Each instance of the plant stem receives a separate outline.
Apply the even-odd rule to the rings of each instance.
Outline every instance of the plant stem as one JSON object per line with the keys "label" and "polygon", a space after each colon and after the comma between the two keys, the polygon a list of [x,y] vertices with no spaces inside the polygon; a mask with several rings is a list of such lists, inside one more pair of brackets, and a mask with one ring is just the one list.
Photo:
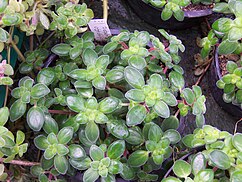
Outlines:
{"label": "plant stem", "polygon": [[213,58],[214,57],[210,58],[209,62],[202,74],[202,76],[201,74],[199,78],[195,84],[196,86],[199,85],[202,79],[206,73],[210,66],[213,60]]}
{"label": "plant stem", "polygon": [[108,17],[108,0],[103,0],[103,19],[106,19],[107,21]]}
{"label": "plant stem", "polygon": [[177,117],[180,112],[180,109],[178,109],[175,114],[174,116]]}
{"label": "plant stem", "polygon": [[48,110],[49,113],[54,114],[68,115],[75,115],[78,113],[70,111],[54,110]]}
{"label": "plant stem", "polygon": [[242,120],[242,118],[236,122],[234,130],[234,134],[236,134],[238,125]]}
{"label": "plant stem", "polygon": [[129,103],[122,103],[119,105],[124,106],[129,106],[131,104]]}
{"label": "plant stem", "polygon": [[4,108],[7,104],[7,100],[9,91],[8,86],[7,84],[6,86],[6,90],[4,102]]}
{"label": "plant stem", "polygon": [[21,61],[25,62],[26,60],[22,53],[21,52],[11,38],[10,37],[10,42],[12,46],[17,53],[21,60]]}
{"label": "plant stem", "polygon": [[[27,166],[31,166],[40,165],[40,163],[36,162],[23,161],[19,160],[12,160],[9,162],[7,163],[18,165]],[[4,158],[0,158],[0,162],[3,162],[5,159]]]}
{"label": "plant stem", "polygon": [[55,33],[56,32],[52,32],[39,46],[40,47],[44,45],[46,41],[50,39]]}

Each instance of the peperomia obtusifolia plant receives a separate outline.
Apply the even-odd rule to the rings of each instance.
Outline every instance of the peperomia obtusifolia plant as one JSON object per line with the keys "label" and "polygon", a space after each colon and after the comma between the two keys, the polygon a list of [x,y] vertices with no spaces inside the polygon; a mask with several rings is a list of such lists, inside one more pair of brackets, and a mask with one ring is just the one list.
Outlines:
{"label": "peperomia obtusifolia plant", "polygon": [[223,97],[224,101],[228,103],[232,103],[241,107],[242,101],[241,87],[242,79],[241,59],[240,56],[242,52],[242,48],[241,39],[242,37],[241,30],[242,22],[241,24],[242,16],[242,12],[237,8],[242,6],[242,1],[229,0],[228,3],[222,3],[220,9],[222,13],[222,5],[224,5],[228,10],[234,14],[234,18],[221,18],[217,20],[212,24],[212,28],[206,37],[201,40],[200,45],[202,47],[201,54],[202,58],[208,57],[210,53],[214,46],[217,46],[218,54],[226,56],[227,55],[232,55],[234,54],[239,56],[239,61],[234,61],[230,60],[227,62],[226,71],[225,75],[221,75],[223,76],[217,83],[218,88],[223,89],[224,93]]}

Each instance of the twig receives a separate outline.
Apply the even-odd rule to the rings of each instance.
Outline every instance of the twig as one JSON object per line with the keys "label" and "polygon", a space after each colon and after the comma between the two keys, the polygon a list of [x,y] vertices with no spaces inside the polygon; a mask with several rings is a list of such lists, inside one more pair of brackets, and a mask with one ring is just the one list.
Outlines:
{"label": "twig", "polygon": [[[23,161],[19,160],[12,160],[9,162],[7,163],[18,165],[27,166],[31,166],[40,165],[40,163],[36,162]],[[3,162],[5,159],[4,158],[0,158],[0,162]]]}
{"label": "twig", "polygon": [[54,110],[48,110],[49,113],[54,114],[68,115],[75,115],[78,113],[70,111]]}
{"label": "twig", "polygon": [[177,117],[180,112],[180,109],[178,109],[175,114],[174,116]]}
{"label": "twig", "polygon": [[234,135],[237,131],[238,124],[242,121],[242,118],[236,122],[234,130]]}
{"label": "twig", "polygon": [[106,19],[107,21],[108,17],[108,0],[103,0],[103,19]]}
{"label": "twig", "polygon": [[210,66],[213,59],[213,57],[209,59],[209,62],[202,74],[200,76],[195,84],[196,86],[199,85],[202,79],[206,73]]}
{"label": "twig", "polygon": [[46,41],[52,37],[55,33],[56,32],[52,32],[39,46],[40,47],[44,45]]}
{"label": "twig", "polygon": [[14,42],[10,37],[10,42],[12,46],[18,55],[20,57],[21,61],[25,62],[26,60],[24,56],[23,55]]}
{"label": "twig", "polygon": [[4,102],[4,107],[6,107],[7,103],[8,94],[9,92],[8,85],[6,85],[6,90]]}

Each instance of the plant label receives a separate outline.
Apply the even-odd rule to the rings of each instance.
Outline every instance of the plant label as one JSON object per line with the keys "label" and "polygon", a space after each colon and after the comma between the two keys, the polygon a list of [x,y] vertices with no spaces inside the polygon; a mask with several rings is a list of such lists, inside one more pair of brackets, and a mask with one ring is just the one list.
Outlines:
{"label": "plant label", "polygon": [[94,19],[92,20],[88,23],[88,25],[89,27],[92,32],[94,32],[95,39],[98,41],[105,41],[110,35],[111,37],[111,32],[107,23],[107,20],[105,19]]}

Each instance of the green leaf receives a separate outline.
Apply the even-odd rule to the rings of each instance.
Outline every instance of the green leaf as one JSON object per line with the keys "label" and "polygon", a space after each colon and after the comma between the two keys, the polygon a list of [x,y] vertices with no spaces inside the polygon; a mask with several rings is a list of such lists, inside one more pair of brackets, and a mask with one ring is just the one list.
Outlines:
{"label": "green leaf", "polygon": [[234,41],[230,41],[227,39],[221,42],[223,43],[220,44],[218,48],[218,52],[220,55],[224,55],[233,53],[237,48],[238,46],[238,42]]}
{"label": "green leaf", "polygon": [[45,120],[44,115],[44,114],[43,110],[39,107],[33,106],[35,107],[30,108],[27,114],[27,121],[28,125],[32,130],[36,131],[40,131],[43,125]]}
{"label": "green leaf", "polygon": [[73,78],[78,80],[85,79],[86,79],[87,71],[88,70],[82,69],[75,69],[73,70],[67,75]]}
{"label": "green leaf", "polygon": [[190,105],[192,105],[195,99],[195,95],[191,89],[190,88],[186,88],[182,90],[182,97],[185,98],[186,102]]}
{"label": "green leaf", "polygon": [[209,182],[213,181],[214,177],[214,173],[212,169],[205,169],[200,171],[199,171],[196,176],[195,175],[194,181],[198,181]]}
{"label": "green leaf", "polygon": [[198,114],[200,115],[196,115],[196,125],[198,128],[202,128],[205,123],[205,118],[203,114]]}
{"label": "green leaf", "polygon": [[129,167],[126,163],[123,163],[123,170],[120,175],[121,175],[122,178],[126,180],[130,180],[134,179],[135,175],[135,173],[133,169],[134,168]]}
{"label": "green leaf", "polygon": [[173,14],[172,10],[168,8],[167,9],[166,5],[161,14],[161,19],[165,21],[171,18],[172,14]]}
{"label": "green leaf", "polygon": [[64,175],[64,173],[65,175],[68,169],[68,162],[65,156],[56,155],[54,158],[54,166],[55,168],[59,173]]}
{"label": "green leaf", "polygon": [[110,166],[108,168],[108,172],[112,174],[118,174],[122,172],[123,168],[123,164],[120,162],[116,160],[111,160]]}
{"label": "green leaf", "polygon": [[93,161],[99,161],[105,157],[104,155],[104,151],[99,147],[95,145],[92,145],[90,148],[89,152],[90,156],[91,157]]}
{"label": "green leaf", "polygon": [[174,17],[179,21],[183,21],[184,19],[184,11],[178,8],[174,11]]}
{"label": "green leaf", "polygon": [[197,154],[193,156],[191,163],[192,169],[193,174],[195,175],[200,171],[206,168],[206,161],[207,163],[205,156],[201,153],[197,153]]}
{"label": "green leaf", "polygon": [[237,27],[233,27],[233,29],[232,27],[228,34],[228,40],[234,42],[232,41],[237,41],[241,39],[242,37],[242,33],[241,29]]}
{"label": "green leaf", "polygon": [[127,66],[124,71],[124,75],[125,79],[132,87],[140,89],[141,88],[145,85],[144,78],[142,74],[136,69],[129,66]]}
{"label": "green leaf", "polygon": [[37,166],[32,166],[30,169],[31,174],[36,177],[37,177],[42,173],[44,173],[44,171],[41,166],[35,165]]}
{"label": "green leaf", "polygon": [[104,54],[108,54],[108,53],[112,52],[117,48],[118,44],[117,42],[110,42],[106,44],[105,45],[103,48],[103,52]]}
{"label": "green leaf", "polygon": [[32,87],[31,92],[31,97],[35,99],[39,99],[45,96],[50,93],[50,89],[45,85],[41,83],[40,83],[36,84],[36,85]]}
{"label": "green leaf", "polygon": [[171,93],[169,92],[164,92],[164,94],[162,98],[163,101],[170,106],[176,106],[178,102],[177,101],[176,97]]}
{"label": "green leaf", "polygon": [[232,174],[230,178],[230,181],[233,182],[240,182],[242,178],[242,171],[241,170],[237,170],[237,171],[232,172]]}
{"label": "green leaf", "polygon": [[22,131],[18,130],[17,132],[16,139],[16,144],[19,145],[23,143],[25,139],[25,135]]}
{"label": "green leaf", "polygon": [[169,116],[171,117],[164,119],[161,125],[162,130],[165,131],[169,129],[176,129],[174,130],[178,129],[179,125],[179,119],[178,121],[177,117],[173,116]]}
{"label": "green leaf", "polygon": [[223,152],[218,150],[215,150],[211,152],[209,156],[210,159],[214,166],[218,167],[219,169],[226,170],[230,168],[231,167],[230,160],[228,156],[228,155]]}
{"label": "green leaf", "polygon": [[126,98],[135,102],[138,102],[139,103],[144,101],[145,100],[145,96],[143,91],[138,89],[130,89],[132,90],[128,90],[125,94],[125,96]]}
{"label": "green leaf", "polygon": [[64,145],[62,144],[58,144],[56,147],[58,155],[64,156],[69,153],[69,149]]}
{"label": "green leaf", "polygon": [[236,133],[233,137],[232,141],[233,145],[238,151],[242,152],[242,142],[241,144],[242,138],[242,134],[238,133]]}
{"label": "green leaf", "polygon": [[96,65],[95,63],[96,68],[98,68],[104,70],[106,69],[109,63],[109,56],[107,55],[102,55],[99,57],[98,58],[96,61]]}
{"label": "green leaf", "polygon": [[69,95],[71,96],[67,96],[66,101],[68,107],[72,110],[76,112],[84,111],[85,107],[84,103],[84,99],[81,97],[77,95]]}
{"label": "green leaf", "polygon": [[226,70],[230,73],[232,74],[236,68],[238,68],[237,64],[236,63],[232,61],[228,61],[226,65]]}
{"label": "green leaf", "polygon": [[114,112],[114,111],[118,108],[120,100],[114,97],[108,97],[104,99],[99,103],[99,110],[104,113],[107,114]]}
{"label": "green leaf", "polygon": [[213,23],[212,28],[217,31],[221,32],[225,33],[223,32],[228,32],[231,28],[233,24],[233,20],[232,20],[229,18],[221,18],[217,20]]}
{"label": "green leaf", "polygon": [[140,128],[136,126],[128,129],[129,131],[129,136],[126,138],[125,139],[127,142],[133,145],[139,145],[144,142],[144,139]]}
{"label": "green leaf", "polygon": [[98,126],[95,122],[91,121],[89,121],[86,126],[85,131],[85,135],[88,140],[93,143],[94,143],[98,140],[100,131],[99,132],[99,128]]}
{"label": "green leaf", "polygon": [[123,80],[124,76],[124,74],[122,70],[118,69],[113,69],[109,71],[108,71],[106,75],[106,80],[110,83],[116,83],[122,80]]}
{"label": "green leaf", "polygon": [[131,56],[128,61],[129,65],[139,70],[140,70],[144,69],[147,65],[146,61],[143,57],[136,55],[132,56]]}
{"label": "green leaf", "polygon": [[164,160],[164,156],[162,155],[153,155],[152,157],[155,164],[157,165],[161,165],[162,164]]}
{"label": "green leaf", "polygon": [[22,117],[26,111],[26,103],[24,103],[19,99],[17,100],[11,105],[10,110],[10,119],[11,121],[15,121]]}
{"label": "green leaf", "polygon": [[81,46],[77,46],[72,48],[71,48],[69,52],[69,54],[71,59],[74,60],[80,56],[82,52],[82,50],[83,50]]}
{"label": "green leaf", "polygon": [[48,160],[44,158],[44,157],[42,154],[41,161],[41,166],[43,170],[49,170],[54,164],[54,158]]}
{"label": "green leaf", "polygon": [[62,44],[58,44],[53,47],[52,47],[51,51],[59,56],[68,56],[69,54],[69,52],[71,48],[72,47],[68,44],[60,43]]}
{"label": "green leaf", "polygon": [[120,158],[123,154],[125,150],[125,142],[122,140],[118,140],[114,142],[108,147],[107,154],[107,156],[111,159],[116,159]]}
{"label": "green leaf", "polygon": [[106,85],[106,81],[105,77],[101,76],[96,77],[92,82],[92,85],[97,89],[101,90],[105,90]]}
{"label": "green leaf", "polygon": [[48,178],[47,175],[46,175],[42,173],[42,175],[41,173],[38,177],[38,180],[41,182],[48,182]]}
{"label": "green leaf", "polygon": [[7,107],[3,107],[1,108],[0,109],[0,126],[4,126],[8,120],[10,113],[9,114],[9,109]]}
{"label": "green leaf", "polygon": [[40,83],[47,85],[47,86],[51,84],[55,79],[55,73],[53,69],[49,68],[44,68],[38,73],[37,78],[37,82]]}
{"label": "green leaf", "polygon": [[48,148],[49,144],[48,140],[47,139],[44,135],[40,135],[38,136],[34,139],[34,143],[37,148],[41,150],[46,150]]}
{"label": "green leaf", "polygon": [[8,4],[8,0],[2,0],[0,3],[0,14],[3,13],[6,8]]}
{"label": "green leaf", "polygon": [[128,111],[128,112],[126,116],[126,123],[128,126],[132,126],[137,125],[143,122],[145,118],[147,113],[146,108],[142,105],[137,105],[133,107]]}
{"label": "green leaf", "polygon": [[173,72],[170,72],[169,77],[171,81],[172,84],[179,89],[182,89],[183,88],[185,84],[184,80],[183,75],[175,71],[171,71]]}
{"label": "green leaf", "polygon": [[64,144],[64,145],[68,143],[73,137],[74,131],[72,127],[65,127],[61,129],[58,133],[57,137],[58,141],[60,144]]}
{"label": "green leaf", "polygon": [[40,10],[39,17],[40,21],[42,25],[43,25],[46,30],[50,29],[49,28],[50,23],[48,17],[41,11]]}
{"label": "green leaf", "polygon": [[44,131],[48,134],[52,133],[52,132],[57,135],[57,134],[59,130],[57,122],[52,118],[49,116],[45,116],[45,121],[43,127]]}
{"label": "green leaf", "polygon": [[71,158],[76,159],[78,159],[86,157],[86,153],[84,149],[83,150],[82,146],[76,144],[72,144],[68,147],[69,149],[69,154],[68,154]]}
{"label": "green leaf", "polygon": [[[54,144],[58,144],[58,140],[55,134],[54,133],[50,133],[47,137],[48,142],[52,145]],[[53,147],[56,148],[56,146]]]}
{"label": "green leaf", "polygon": [[174,177],[169,176],[169,177],[162,180],[161,182],[183,182],[179,179]]}
{"label": "green leaf", "polygon": [[149,130],[148,135],[148,139],[152,141],[155,141],[156,143],[160,141],[163,134],[163,133],[160,127],[156,124],[152,124]]}
{"label": "green leaf", "polygon": [[109,130],[111,134],[120,139],[124,139],[128,137],[129,135],[128,127],[125,125],[125,121],[121,120],[115,120],[113,121],[112,121],[108,123],[107,124],[108,130]]}
{"label": "green leaf", "polygon": [[161,101],[157,101],[153,108],[154,110],[160,117],[165,118],[169,118],[170,116],[170,112],[169,108],[165,102]]}
{"label": "green leaf", "polygon": [[95,65],[96,61],[98,57],[97,53],[92,49],[88,48],[86,49],[85,49],[82,55],[83,61],[86,66],[91,65]]}
{"label": "green leaf", "polygon": [[168,129],[170,130],[165,131],[163,135],[164,138],[168,138],[170,140],[171,144],[175,144],[179,142],[181,139],[180,133],[177,131],[173,129]]}
{"label": "green leaf", "polygon": [[70,158],[69,161],[72,166],[76,169],[81,170],[85,170],[89,168],[90,167],[91,159],[88,157],[83,159],[82,158],[80,159],[76,159]]}
{"label": "green leaf", "polygon": [[128,160],[128,164],[132,167],[139,167],[145,164],[147,161],[149,157],[149,152],[142,150],[138,150],[134,152],[129,156]]}
{"label": "green leaf", "polygon": [[181,160],[176,160],[178,161],[175,161],[173,168],[173,173],[174,171],[175,175],[181,178],[185,178],[189,176],[191,173],[191,165],[185,161]]}
{"label": "green leaf", "polygon": [[83,179],[84,182],[94,182],[99,178],[99,174],[98,171],[96,171],[91,168],[88,169],[88,170],[84,172]]}

